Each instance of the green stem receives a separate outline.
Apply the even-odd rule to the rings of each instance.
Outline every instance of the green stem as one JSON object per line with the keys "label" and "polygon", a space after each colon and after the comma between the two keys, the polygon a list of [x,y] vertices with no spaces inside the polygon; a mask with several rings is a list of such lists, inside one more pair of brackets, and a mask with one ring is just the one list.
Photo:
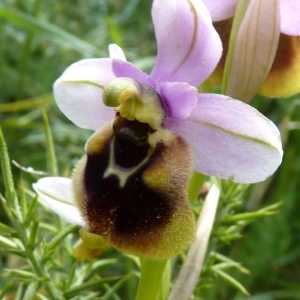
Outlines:
{"label": "green stem", "polygon": [[137,292],[135,300],[160,300],[165,299],[168,292],[169,278],[170,269],[168,260],[160,261],[155,261],[145,258],[141,258],[141,275]]}
{"label": "green stem", "polygon": [[45,134],[46,140],[47,152],[47,156],[48,172],[53,176],[58,176],[58,170],[56,157],[53,140],[50,127],[49,121],[47,115],[45,111],[43,111],[43,117]]}
{"label": "green stem", "polygon": [[202,187],[206,179],[206,175],[201,174],[194,171],[191,179],[189,184],[188,191],[188,195],[190,203],[192,204],[196,201],[198,197]]}
{"label": "green stem", "polygon": [[163,275],[161,288],[159,296],[159,300],[163,300],[167,299],[168,296],[170,291],[171,272],[171,262],[172,261],[168,260],[165,267]]}
{"label": "green stem", "polygon": [[34,271],[39,278],[47,279],[48,281],[43,282],[43,286],[48,296],[51,300],[59,299],[60,292],[55,288],[51,280],[51,278],[45,268],[45,263],[42,263],[42,262],[36,251],[32,249],[29,244],[28,233],[19,219],[14,219],[13,222],[14,227],[18,233],[19,237],[20,240],[23,245],[26,256],[31,264],[31,266]]}
{"label": "green stem", "polygon": [[10,165],[10,159],[8,153],[8,151],[4,137],[0,126],[0,165],[2,168],[3,181],[4,183],[6,199],[11,208],[13,208],[17,214],[18,217],[22,218],[19,207],[19,205],[15,191],[14,183]]}
{"label": "green stem", "polygon": [[38,276],[42,278],[49,278],[49,281],[43,283],[43,286],[46,292],[48,297],[53,300],[58,299],[59,296],[61,296],[59,291],[55,288],[50,278],[51,278],[47,273],[44,268],[44,267],[36,257],[34,253],[33,253],[26,247],[25,251],[26,249],[27,256],[32,265],[33,268]]}
{"label": "green stem", "polygon": [[209,79],[207,79],[198,87],[198,91],[201,93],[212,93],[214,92],[213,87]]}

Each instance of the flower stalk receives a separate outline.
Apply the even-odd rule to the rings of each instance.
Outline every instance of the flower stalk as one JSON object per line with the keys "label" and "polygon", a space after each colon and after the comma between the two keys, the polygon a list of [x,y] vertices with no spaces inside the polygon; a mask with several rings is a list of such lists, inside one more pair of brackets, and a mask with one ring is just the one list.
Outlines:
{"label": "flower stalk", "polygon": [[169,289],[170,273],[170,260],[156,261],[151,260],[146,258],[140,258],[141,266],[141,275],[136,296],[135,300],[165,300]]}

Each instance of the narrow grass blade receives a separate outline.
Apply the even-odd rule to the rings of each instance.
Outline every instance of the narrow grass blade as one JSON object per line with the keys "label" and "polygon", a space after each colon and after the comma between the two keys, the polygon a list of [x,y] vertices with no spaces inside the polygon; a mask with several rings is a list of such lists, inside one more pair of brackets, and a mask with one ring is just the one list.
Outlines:
{"label": "narrow grass blade", "polygon": [[65,31],[54,25],[25,13],[0,6],[0,17],[10,22],[21,26],[22,27],[48,37],[54,42],[60,45],[69,47],[85,56],[105,56],[99,50],[88,43],[73,35]]}

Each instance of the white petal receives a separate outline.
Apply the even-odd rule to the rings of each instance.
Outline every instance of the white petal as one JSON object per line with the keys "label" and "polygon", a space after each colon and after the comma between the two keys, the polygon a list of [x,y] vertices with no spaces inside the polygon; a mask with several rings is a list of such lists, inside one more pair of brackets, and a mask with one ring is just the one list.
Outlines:
{"label": "white petal", "polygon": [[109,47],[109,55],[111,59],[119,59],[125,61],[126,61],[126,58],[124,53],[121,47],[120,47],[116,44],[110,44]]}
{"label": "white petal", "polygon": [[41,202],[42,203],[64,219],[68,222],[75,225],[84,226],[84,222],[76,205],[75,202],[72,189],[72,183],[71,179],[67,178],[59,177],[47,177],[40,179],[37,183],[33,184],[33,188],[37,193]]}
{"label": "white petal", "polygon": [[115,114],[114,109],[105,106],[102,100],[103,86],[116,77],[112,69],[112,59],[106,58],[101,59],[85,59],[73,64],[67,68],[60,78],[54,83],[54,97],[59,107],[65,115],[79,127],[96,130],[113,118]]}

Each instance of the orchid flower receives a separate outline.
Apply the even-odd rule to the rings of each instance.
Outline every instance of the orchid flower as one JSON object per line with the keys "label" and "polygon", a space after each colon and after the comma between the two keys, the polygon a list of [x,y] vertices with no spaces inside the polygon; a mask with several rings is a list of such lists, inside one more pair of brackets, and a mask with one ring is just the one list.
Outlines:
{"label": "orchid flower", "polygon": [[157,59],[150,76],[126,61],[122,50],[116,45],[110,45],[110,58],[86,59],[71,65],[54,84],[54,94],[56,102],[64,114],[78,126],[96,131],[86,143],[85,154],[76,167],[72,179],[56,177],[41,178],[34,186],[41,200],[64,218],[83,227],[80,231],[81,238],[88,247],[94,249],[110,244],[120,250],[153,259],[166,259],[178,254],[188,247],[193,239],[195,231],[195,221],[186,194],[187,185],[193,169],[207,175],[212,175],[242,183],[251,183],[264,180],[276,170],[282,160],[282,149],[279,131],[273,123],[249,105],[222,95],[212,94],[198,94],[197,87],[212,73],[222,54],[221,40],[213,27],[209,13],[200,0],[154,0],[152,8],[152,15],[158,47]]}
{"label": "orchid flower", "polygon": [[[236,13],[238,3],[245,5],[249,5],[249,11],[242,22],[238,33],[241,45],[246,47],[245,51],[235,44],[235,47],[233,56],[241,56],[237,65],[247,77],[245,69],[254,69],[253,64],[257,64],[257,71],[253,71],[252,79],[257,81],[257,77],[260,81],[257,88],[260,94],[270,97],[288,97],[294,95],[300,91],[300,23],[299,17],[300,9],[300,2],[293,0],[276,0],[271,3],[267,0],[244,1],[238,2],[238,0],[203,0],[211,15],[215,27],[221,38],[224,49],[223,55],[215,71],[211,77],[213,84],[220,84],[222,79],[225,62],[228,52],[229,39],[232,26],[232,18]],[[252,22],[249,21],[251,13],[250,12],[254,6],[259,7],[256,13],[251,16]],[[229,92],[228,95],[235,97],[235,92]],[[241,78],[240,75],[232,74],[236,78]],[[253,52],[251,52],[251,47],[254,47]]]}

